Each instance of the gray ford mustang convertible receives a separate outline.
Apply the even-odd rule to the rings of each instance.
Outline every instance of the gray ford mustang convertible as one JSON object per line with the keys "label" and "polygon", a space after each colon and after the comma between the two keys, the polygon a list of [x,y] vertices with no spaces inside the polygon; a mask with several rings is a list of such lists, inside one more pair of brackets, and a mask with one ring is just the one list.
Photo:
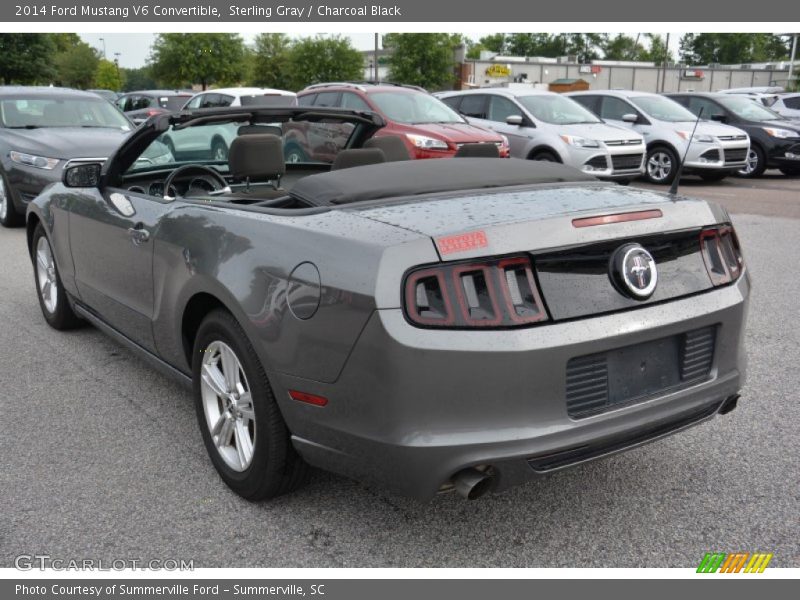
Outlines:
{"label": "gray ford mustang convertible", "polygon": [[[404,161],[396,139],[374,136],[384,123],[372,112],[296,107],[212,110],[155,116],[134,132],[105,164],[76,164],[29,206],[27,228],[41,310],[56,330],[88,321],[192,388],[202,436],[215,467],[228,486],[247,499],[269,498],[298,487],[309,464],[424,499],[452,488],[469,498],[669,435],[734,409],[744,377],[743,332],[750,282],[728,214],[710,202],[605,184],[562,165],[492,158]],[[334,164],[283,163],[283,140],[302,127],[311,143],[339,146]],[[173,162],[157,165],[139,158],[168,134]],[[229,128],[234,139],[224,161],[206,151],[219,128]]]}

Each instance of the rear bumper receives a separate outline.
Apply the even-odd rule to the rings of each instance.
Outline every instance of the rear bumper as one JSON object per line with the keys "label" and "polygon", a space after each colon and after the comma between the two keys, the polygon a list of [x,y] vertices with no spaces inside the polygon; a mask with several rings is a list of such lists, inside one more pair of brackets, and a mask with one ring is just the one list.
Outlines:
{"label": "rear bumper", "polygon": [[[362,480],[367,480],[419,499],[429,498],[458,471],[471,466],[490,465],[494,470],[496,491],[568,465],[634,447],[714,416],[726,398],[738,393],[744,378],[743,330],[750,284],[746,273],[734,285],[688,298],[632,311],[511,331],[437,331],[417,329],[407,324],[400,310],[381,310],[372,315],[336,384],[325,384],[274,373],[270,376],[297,449],[310,464]],[[565,406],[565,372],[568,359],[674,335],[712,325],[717,325],[717,346],[709,379],[687,388],[649,397],[640,402],[581,419],[570,419]],[[322,409],[289,400],[287,389],[297,389],[327,397],[330,403]],[[542,468],[542,460],[555,454],[569,459],[560,463]],[[592,452],[564,455],[587,446]]]}

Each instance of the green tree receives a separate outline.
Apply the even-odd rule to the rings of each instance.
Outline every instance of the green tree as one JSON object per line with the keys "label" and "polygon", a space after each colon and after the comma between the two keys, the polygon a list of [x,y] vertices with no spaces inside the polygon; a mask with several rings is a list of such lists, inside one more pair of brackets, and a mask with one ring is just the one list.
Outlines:
{"label": "green tree", "polygon": [[646,49],[635,39],[623,34],[617,34],[616,36],[607,40],[604,49],[604,58],[610,60],[625,60],[632,61],[637,60],[646,53]]}
{"label": "green tree", "polygon": [[502,33],[496,33],[479,38],[479,44],[483,46],[486,50],[500,54],[504,54],[506,50],[507,38],[506,34]]}
{"label": "green tree", "polygon": [[347,38],[337,36],[327,37],[318,36],[298,39],[293,43],[289,52],[288,65],[288,72],[290,79],[289,89],[298,90],[310,84],[329,81],[336,81],[359,80],[363,78],[363,70],[364,62],[361,53],[353,47]]}
{"label": "green tree", "polygon": [[708,64],[712,63],[733,64],[788,59],[791,37],[771,34],[757,33],[707,33],[693,34],[689,33],[681,37],[680,44],[680,52],[681,60],[690,64]]}
{"label": "green tree", "polygon": [[123,86],[122,79],[122,73],[118,67],[114,62],[102,58],[98,63],[94,78],[94,84],[97,88],[115,91],[121,90]]}
{"label": "green tree", "polygon": [[261,33],[255,39],[255,45],[252,57],[252,71],[250,77],[253,84],[258,86],[281,89],[286,89],[292,85],[289,66],[291,47],[291,39],[284,33]]}
{"label": "green tree", "polygon": [[16,84],[29,85],[50,83],[55,73],[53,66],[53,58],[56,48],[52,39],[48,34],[36,33],[2,33],[0,37],[0,81],[4,84]]}
{"label": "green tree", "polygon": [[658,34],[645,34],[645,38],[649,41],[649,48],[639,56],[639,60],[652,62],[660,66],[674,61],[674,57],[671,51],[666,47],[666,38]]}
{"label": "green tree", "polygon": [[126,92],[139,90],[156,89],[162,86],[152,75],[148,66],[132,69],[121,69],[123,84],[122,90]]}
{"label": "green tree", "polygon": [[389,59],[390,77],[393,81],[414,85],[433,90],[450,88],[455,81],[455,72],[454,51],[457,45],[463,43],[461,36],[444,33],[403,33],[401,34],[387,34],[384,38],[384,45],[391,47],[393,51]]}
{"label": "green tree", "polygon": [[560,34],[556,35],[544,33],[513,33],[508,36],[507,43],[507,48],[508,54],[515,56],[532,56],[555,57],[567,55],[568,41],[566,34]]}
{"label": "green tree", "polygon": [[212,83],[220,85],[240,83],[245,73],[245,51],[242,39],[238,34],[220,33],[166,33],[157,35],[151,51],[150,60],[153,76],[171,86],[182,87],[188,84],[199,83],[204,91]]}
{"label": "green tree", "polygon": [[100,59],[96,50],[83,41],[59,53],[55,58],[57,78],[61,85],[82,89],[93,87],[95,75]]}

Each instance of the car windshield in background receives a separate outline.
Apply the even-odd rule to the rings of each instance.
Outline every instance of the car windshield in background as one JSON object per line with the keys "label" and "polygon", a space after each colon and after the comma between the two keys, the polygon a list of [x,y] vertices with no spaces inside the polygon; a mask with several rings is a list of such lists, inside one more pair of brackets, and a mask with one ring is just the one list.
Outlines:
{"label": "car windshield in background", "polygon": [[131,129],[130,122],[114,107],[109,102],[98,97],[21,97],[17,98],[4,98],[0,103],[0,123],[3,127],[12,128],[85,127],[108,128],[126,131]]}
{"label": "car windshield in background", "polygon": [[542,94],[538,95],[518,96],[517,100],[537,119],[543,122],[561,125],[585,123],[597,123],[602,122],[595,115],[576,102],[563,96]]}
{"label": "car windshield in background", "polygon": [[769,121],[780,120],[783,118],[777,113],[765,107],[752,99],[748,97],[718,97],[720,103],[730,110],[740,118],[753,121]]}
{"label": "car windshield in background", "polygon": [[172,111],[180,111],[187,101],[192,96],[188,95],[177,95],[175,96],[164,96],[158,97],[158,103],[160,107]]}
{"label": "car windshield in background", "polygon": [[388,91],[371,93],[369,97],[389,119],[398,122],[408,124],[443,123],[465,123],[463,118],[440,100],[424,93],[394,92]]}
{"label": "car windshield in background", "polygon": [[659,96],[639,96],[630,98],[631,102],[648,115],[655,119],[670,122],[677,122],[694,121],[698,118],[694,114],[673,100]]}
{"label": "car windshield in background", "polygon": [[290,106],[294,100],[294,96],[289,95],[269,94],[267,95],[248,95],[240,97],[240,102],[242,106],[273,107],[281,107]]}

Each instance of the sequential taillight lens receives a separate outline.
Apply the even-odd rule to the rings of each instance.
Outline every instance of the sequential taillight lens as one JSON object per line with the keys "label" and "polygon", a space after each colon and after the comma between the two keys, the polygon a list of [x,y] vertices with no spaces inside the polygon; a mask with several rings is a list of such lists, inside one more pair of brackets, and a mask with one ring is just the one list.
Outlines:
{"label": "sequential taillight lens", "polygon": [[744,262],[733,226],[725,225],[709,229],[703,230],[700,235],[701,251],[709,277],[715,286],[725,285],[738,279],[744,267]]}
{"label": "sequential taillight lens", "polygon": [[482,328],[522,326],[547,320],[548,316],[537,285],[530,258],[521,256],[502,259],[441,265],[422,268],[408,274],[405,279],[404,303],[407,317],[415,325],[427,327],[456,328]]}

